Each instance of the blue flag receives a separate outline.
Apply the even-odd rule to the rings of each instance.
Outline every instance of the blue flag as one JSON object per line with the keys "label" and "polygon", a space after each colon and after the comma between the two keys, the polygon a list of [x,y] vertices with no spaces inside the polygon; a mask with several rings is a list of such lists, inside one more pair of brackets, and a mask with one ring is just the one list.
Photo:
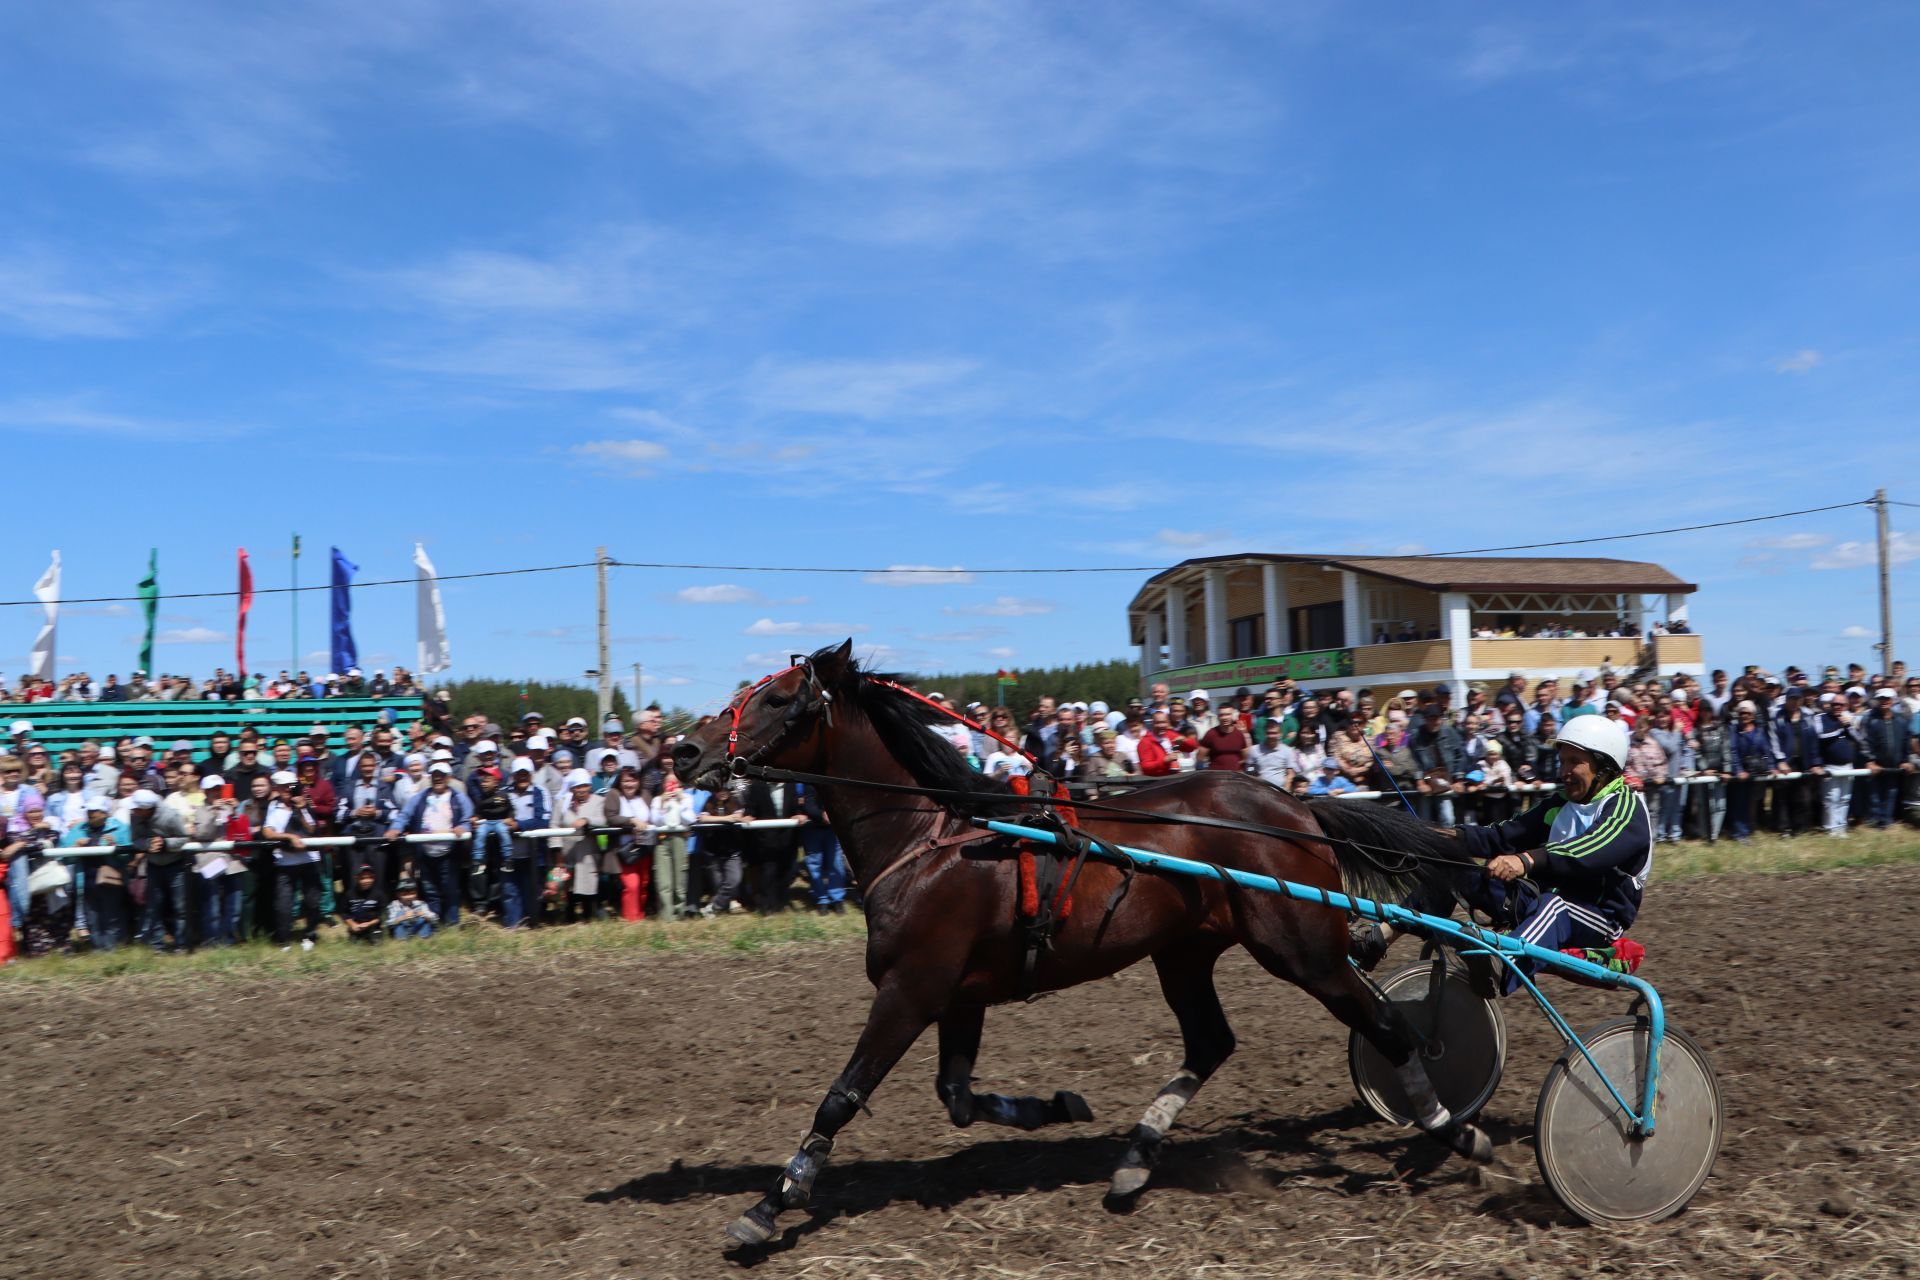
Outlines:
{"label": "blue flag", "polygon": [[357,653],[351,629],[351,581],[358,568],[335,546],[332,550],[331,609],[331,667],[334,672],[344,677],[350,669],[357,666]]}

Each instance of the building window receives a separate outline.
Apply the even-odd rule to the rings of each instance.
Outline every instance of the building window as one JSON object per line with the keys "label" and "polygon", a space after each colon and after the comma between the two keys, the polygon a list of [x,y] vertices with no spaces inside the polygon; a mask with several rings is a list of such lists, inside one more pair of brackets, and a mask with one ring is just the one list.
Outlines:
{"label": "building window", "polygon": [[1291,610],[1291,653],[1344,647],[1344,608],[1341,602],[1336,601],[1317,605],[1296,607]]}
{"label": "building window", "polygon": [[1264,621],[1260,614],[1230,619],[1230,656],[1234,659],[1243,659],[1264,656],[1263,638],[1262,634]]}

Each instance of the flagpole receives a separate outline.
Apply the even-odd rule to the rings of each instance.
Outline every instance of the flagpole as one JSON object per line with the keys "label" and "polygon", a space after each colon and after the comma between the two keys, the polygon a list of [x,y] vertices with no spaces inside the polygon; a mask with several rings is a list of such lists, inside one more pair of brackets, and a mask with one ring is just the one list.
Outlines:
{"label": "flagpole", "polygon": [[297,678],[299,667],[298,621],[298,567],[300,552],[300,538],[296,531],[292,536],[292,590],[290,597],[292,611],[291,636],[291,664],[289,672],[290,678]]}

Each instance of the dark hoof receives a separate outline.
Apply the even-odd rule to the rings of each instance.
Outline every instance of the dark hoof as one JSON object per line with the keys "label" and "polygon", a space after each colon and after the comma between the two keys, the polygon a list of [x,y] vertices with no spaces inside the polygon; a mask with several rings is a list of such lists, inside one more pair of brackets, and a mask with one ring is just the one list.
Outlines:
{"label": "dark hoof", "polygon": [[746,1246],[764,1245],[772,1239],[775,1233],[775,1226],[771,1218],[757,1207],[737,1218],[726,1227],[725,1233],[731,1240]]}
{"label": "dark hoof", "polygon": [[1089,1106],[1079,1094],[1068,1091],[1057,1091],[1052,1100],[1052,1108],[1062,1122],[1088,1123],[1094,1119],[1094,1114]]}

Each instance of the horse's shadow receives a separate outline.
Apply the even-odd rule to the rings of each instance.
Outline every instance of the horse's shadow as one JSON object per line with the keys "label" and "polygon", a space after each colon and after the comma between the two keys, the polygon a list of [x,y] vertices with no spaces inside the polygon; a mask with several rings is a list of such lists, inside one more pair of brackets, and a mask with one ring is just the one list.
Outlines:
{"label": "horse's shadow", "polygon": [[[1415,1189],[1437,1178],[1451,1181],[1448,1152],[1407,1130],[1383,1127],[1362,1107],[1351,1105],[1311,1116],[1277,1119],[1232,1118],[1216,1132],[1177,1132],[1155,1168],[1150,1190],[1181,1189],[1197,1193],[1246,1192],[1268,1195],[1307,1189],[1321,1193],[1360,1194],[1383,1182]],[[1122,1133],[1055,1138],[1022,1135],[980,1142],[939,1157],[858,1159],[829,1164],[809,1214],[766,1245],[735,1249],[731,1256],[746,1265],[791,1248],[838,1216],[855,1217],[904,1201],[930,1209],[948,1209],[977,1198],[1087,1186],[1103,1182],[1125,1152],[1128,1139]],[[759,1195],[781,1174],[781,1166],[767,1163],[689,1164],[676,1159],[669,1167],[585,1196],[590,1203],[673,1204],[693,1199]],[[1354,1155],[1374,1155],[1388,1162],[1386,1171],[1355,1168]],[[1495,1123],[1488,1126],[1503,1146],[1521,1131]],[[1272,1168],[1255,1167],[1247,1157],[1260,1152],[1275,1156]],[[1106,1208],[1129,1212],[1133,1202],[1106,1200]],[[1359,1140],[1356,1131],[1369,1124],[1378,1133]]]}

